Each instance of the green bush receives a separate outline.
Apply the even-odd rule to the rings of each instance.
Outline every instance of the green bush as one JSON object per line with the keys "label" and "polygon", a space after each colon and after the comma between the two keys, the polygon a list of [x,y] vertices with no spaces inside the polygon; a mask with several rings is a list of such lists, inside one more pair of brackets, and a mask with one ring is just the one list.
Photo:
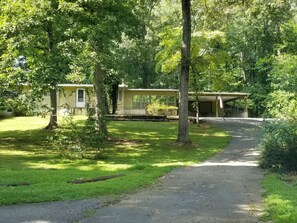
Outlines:
{"label": "green bush", "polygon": [[[94,120],[88,119],[82,124],[77,123],[73,121],[73,116],[69,116],[64,118],[61,124],[60,128],[56,129],[54,136],[48,137],[47,139],[52,149],[57,151],[61,157],[72,159],[80,159],[84,158],[91,159],[102,159],[104,158],[100,150],[104,145],[104,140],[102,135],[96,133],[94,124]],[[89,150],[93,151],[97,151],[97,153],[88,154]]]}
{"label": "green bush", "polygon": [[262,152],[260,158],[260,167],[267,169],[271,169],[277,171],[284,171],[288,172],[297,171],[297,122],[291,122],[282,120],[275,122],[266,124],[263,129],[264,129],[263,140],[261,144]]}
{"label": "green bush", "polygon": [[164,104],[154,103],[151,104],[147,106],[147,110],[148,114],[153,115],[163,115],[170,116],[177,115],[177,107],[173,106],[168,106]]}
{"label": "green bush", "polygon": [[13,98],[9,98],[5,100],[4,105],[8,111],[13,111],[13,114],[16,116],[21,116],[32,115],[33,113],[33,109],[29,101],[28,102],[26,98],[24,95],[20,95],[17,97]]}

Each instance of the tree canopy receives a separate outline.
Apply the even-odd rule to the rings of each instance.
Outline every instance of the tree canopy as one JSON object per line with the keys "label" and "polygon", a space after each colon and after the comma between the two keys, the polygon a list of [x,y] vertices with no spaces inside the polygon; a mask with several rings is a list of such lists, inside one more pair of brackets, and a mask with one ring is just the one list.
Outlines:
{"label": "tree canopy", "polygon": [[[35,99],[50,89],[53,100],[57,92],[59,83],[94,83],[97,95],[97,127],[107,133],[103,116],[107,112],[116,110],[117,87],[122,81],[132,87],[151,88],[180,88],[180,71],[182,67],[182,56],[181,49],[183,17],[181,0],[126,0],[122,1],[108,0],[104,1],[94,0],[51,0],[41,1],[23,0],[0,1],[0,61],[1,106],[8,98],[15,98],[21,93],[19,87],[22,83],[29,83],[34,89]],[[242,91],[251,93],[251,104],[250,111],[252,116],[296,117],[296,83],[296,68],[295,63],[297,51],[296,39],[297,35],[296,1],[290,0],[267,0],[231,1],[201,0],[191,2],[191,54],[189,66],[189,90],[197,92],[202,91]],[[56,126],[56,115],[54,99],[51,106],[52,116],[51,126]],[[114,109],[109,109],[106,103],[108,96]],[[20,57],[24,57],[26,62],[24,66],[18,61]]]}

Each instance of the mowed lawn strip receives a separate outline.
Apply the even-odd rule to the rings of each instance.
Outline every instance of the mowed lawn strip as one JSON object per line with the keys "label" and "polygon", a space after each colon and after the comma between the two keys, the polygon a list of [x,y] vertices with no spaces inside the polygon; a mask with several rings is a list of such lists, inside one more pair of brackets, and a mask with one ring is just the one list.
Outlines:
{"label": "mowed lawn strip", "polygon": [[[0,184],[8,184],[20,182],[29,182],[31,186],[6,187],[1,185],[0,192],[0,205],[75,199],[127,193],[141,187],[152,183],[159,177],[165,174],[177,166],[188,165],[205,160],[224,148],[228,143],[230,138],[226,132],[205,124],[198,127],[194,125],[190,125],[190,133],[193,145],[184,147],[175,144],[177,129],[177,122],[140,122],[126,121],[109,123],[109,133],[115,139],[106,143],[98,142],[98,147],[91,152],[99,152],[102,159],[95,160],[85,159],[68,159],[60,155],[58,151],[53,149],[47,139],[56,133],[42,130],[49,120],[37,117],[16,117],[14,118],[0,120]],[[103,176],[113,175],[116,174],[125,174],[125,176],[103,181],[81,184],[70,184],[66,181],[83,178],[85,179]],[[76,117],[76,122],[83,126],[84,117]]]}

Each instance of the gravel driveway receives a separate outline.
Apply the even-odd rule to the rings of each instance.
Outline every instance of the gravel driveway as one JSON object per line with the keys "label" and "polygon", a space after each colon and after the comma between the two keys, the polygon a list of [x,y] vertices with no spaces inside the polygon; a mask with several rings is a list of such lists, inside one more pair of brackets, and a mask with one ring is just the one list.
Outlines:
{"label": "gravel driveway", "polygon": [[261,222],[259,218],[262,211],[261,196],[263,192],[261,187],[262,173],[257,167],[257,159],[259,152],[256,147],[259,142],[259,129],[260,121],[252,119],[211,119],[207,122],[231,132],[232,140],[225,150],[205,162],[193,166],[178,168],[163,177],[156,185],[146,188],[135,194],[119,198],[103,198],[79,201],[59,202],[10,206],[0,206],[0,222],[29,222],[33,223],[74,222],[130,223],[199,223],[215,223],[219,222],[232,223],[246,223]]}

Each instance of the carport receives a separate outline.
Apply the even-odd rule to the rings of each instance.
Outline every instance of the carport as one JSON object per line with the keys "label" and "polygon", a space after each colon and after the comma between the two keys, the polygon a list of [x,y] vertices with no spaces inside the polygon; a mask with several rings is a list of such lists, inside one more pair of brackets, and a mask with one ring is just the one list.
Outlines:
{"label": "carport", "polygon": [[[189,92],[189,115],[196,116],[197,111],[196,108],[198,103],[199,113],[200,117],[238,117],[248,117],[248,108],[247,99],[250,94],[249,93],[229,92],[198,92],[200,93],[193,92]],[[241,106],[238,106],[237,101],[240,101]]]}

